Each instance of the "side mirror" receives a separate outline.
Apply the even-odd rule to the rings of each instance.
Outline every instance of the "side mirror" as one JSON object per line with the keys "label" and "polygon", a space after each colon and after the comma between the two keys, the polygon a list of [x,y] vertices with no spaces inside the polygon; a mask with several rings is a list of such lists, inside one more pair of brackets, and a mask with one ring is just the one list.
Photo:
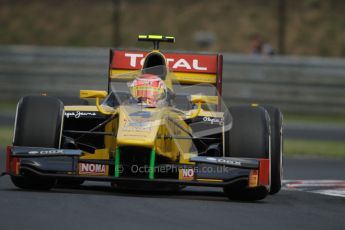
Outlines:
{"label": "side mirror", "polygon": [[106,111],[102,108],[100,101],[100,99],[104,99],[109,94],[105,91],[89,90],[80,90],[80,98],[96,98],[96,106],[99,112],[106,115],[110,115],[114,113]]}
{"label": "side mirror", "polygon": [[80,98],[84,98],[82,99],[89,98],[97,98],[101,99],[105,98],[108,94],[106,91],[90,90],[80,90]]}
{"label": "side mirror", "polygon": [[190,101],[198,105],[198,109],[192,114],[190,118],[192,118],[192,119],[196,117],[200,114],[201,110],[202,104],[209,103],[214,103],[214,101],[217,101],[218,103],[218,98],[217,96],[213,96],[195,95],[191,95],[190,97]]}

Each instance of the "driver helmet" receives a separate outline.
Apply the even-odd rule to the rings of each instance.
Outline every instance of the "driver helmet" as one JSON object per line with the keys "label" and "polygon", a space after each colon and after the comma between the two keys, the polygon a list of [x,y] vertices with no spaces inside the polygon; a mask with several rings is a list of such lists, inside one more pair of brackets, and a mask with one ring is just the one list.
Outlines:
{"label": "driver helmet", "polygon": [[159,102],[164,100],[165,99],[166,91],[166,86],[164,82],[159,76],[152,74],[143,74],[134,80],[130,86],[131,93],[132,95],[138,102],[146,104],[151,107],[156,107]]}

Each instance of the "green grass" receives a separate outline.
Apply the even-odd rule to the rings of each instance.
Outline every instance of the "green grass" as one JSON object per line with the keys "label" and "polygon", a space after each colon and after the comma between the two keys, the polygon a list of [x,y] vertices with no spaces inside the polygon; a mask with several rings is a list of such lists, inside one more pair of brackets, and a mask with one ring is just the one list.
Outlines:
{"label": "green grass", "polygon": [[9,126],[0,126],[0,146],[3,148],[9,144],[11,144],[13,136],[13,127]]}
{"label": "green grass", "polygon": [[0,101],[0,112],[13,112],[13,114],[16,110],[16,107],[17,103],[15,102],[8,102]]}
{"label": "green grass", "polygon": [[287,155],[314,155],[319,156],[340,157],[345,157],[345,142],[335,141],[326,141],[304,140],[299,140],[287,139],[285,140],[284,141],[284,153]]}
{"label": "green grass", "polygon": [[284,121],[287,123],[295,122],[302,123],[313,123],[326,124],[324,123],[331,124],[344,124],[345,126],[345,116],[343,115],[339,115],[333,114],[335,115],[315,114],[298,114],[288,113],[284,113]]}

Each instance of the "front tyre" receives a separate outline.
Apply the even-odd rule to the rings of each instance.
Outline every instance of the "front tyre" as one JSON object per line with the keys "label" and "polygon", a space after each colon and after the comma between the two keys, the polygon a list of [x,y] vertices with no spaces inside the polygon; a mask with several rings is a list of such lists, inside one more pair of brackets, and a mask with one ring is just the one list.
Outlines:
{"label": "front tyre", "polygon": [[261,106],[266,109],[269,114],[270,118],[271,136],[271,179],[270,194],[272,195],[278,193],[280,190],[282,185],[283,171],[283,116],[281,112],[278,108],[271,106],[263,105],[265,106]]}
{"label": "front tyre", "polygon": [[[265,109],[255,106],[235,106],[230,108],[230,113],[233,120],[233,125],[227,136],[228,136],[228,142],[225,153],[227,157],[252,158],[269,159],[270,155],[270,137],[269,116]],[[268,193],[268,189],[266,187],[262,186],[251,188],[248,187],[248,182],[243,181],[224,188],[224,191],[228,198],[234,200],[244,200],[251,201],[260,200],[266,197]]]}
{"label": "front tyre", "polygon": [[[21,98],[17,106],[17,111],[16,115],[14,136],[13,145],[16,146],[37,147],[60,148],[64,113],[64,107],[62,102],[58,99],[52,97],[40,96],[27,96],[22,98]],[[11,179],[15,186],[25,189],[43,190],[47,190],[51,188],[55,185],[56,181],[55,179],[41,177],[25,171],[21,172],[21,176],[11,176]]]}

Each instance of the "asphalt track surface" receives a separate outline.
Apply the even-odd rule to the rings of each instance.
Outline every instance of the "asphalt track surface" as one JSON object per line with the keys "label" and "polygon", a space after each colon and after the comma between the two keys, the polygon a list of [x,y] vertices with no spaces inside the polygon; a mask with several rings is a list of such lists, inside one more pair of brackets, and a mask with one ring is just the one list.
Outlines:
{"label": "asphalt track surface", "polygon": [[[178,193],[156,192],[127,192],[115,191],[107,187],[107,183],[89,182],[82,186],[74,188],[56,188],[48,192],[28,191],[17,189],[11,182],[8,176],[0,178],[0,230],[15,229],[47,229],[51,230],[58,229],[99,229],[165,229],[287,229],[345,229],[345,198],[325,195],[285,188],[278,194],[274,196],[268,196],[265,200],[257,202],[243,202],[229,201],[219,189],[205,188],[193,188],[189,187]],[[332,179],[345,180],[345,159],[308,158],[285,158],[285,179]],[[4,151],[1,151],[1,172],[4,168]]]}

